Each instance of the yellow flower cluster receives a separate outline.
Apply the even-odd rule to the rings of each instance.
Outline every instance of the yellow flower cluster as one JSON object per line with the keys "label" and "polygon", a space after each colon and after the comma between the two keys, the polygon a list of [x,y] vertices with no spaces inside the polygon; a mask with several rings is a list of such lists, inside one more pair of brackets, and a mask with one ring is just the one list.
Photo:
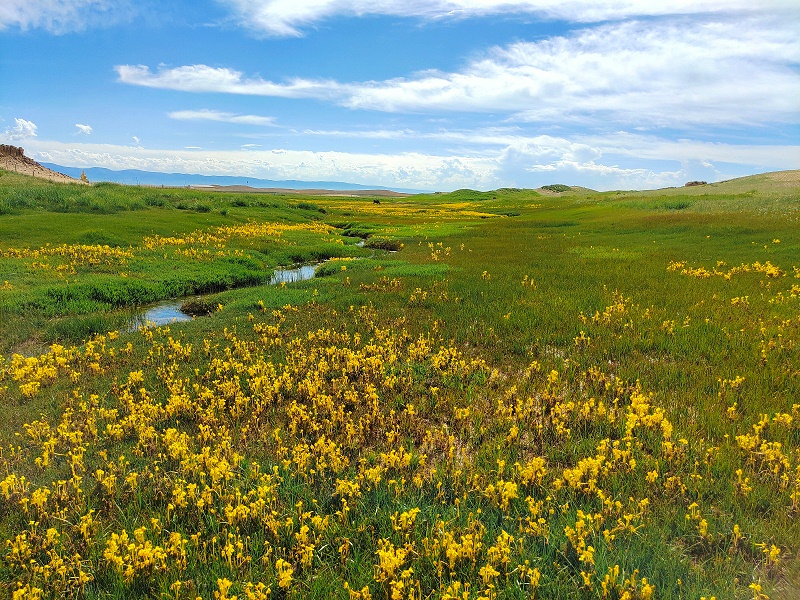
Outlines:
{"label": "yellow flower cluster", "polygon": [[[21,261],[27,271],[47,275],[52,274],[63,280],[69,275],[76,275],[79,269],[99,270],[112,268],[118,270],[134,257],[134,251],[130,248],[125,249],[106,245],[66,244],[55,246],[48,244],[42,247],[34,249],[26,248],[0,248],[0,259],[4,258]],[[6,281],[0,289],[14,289],[13,285]]]}
{"label": "yellow flower cluster", "polygon": [[109,265],[124,264],[127,259],[133,258],[134,254],[130,248],[126,249],[106,245],[64,244],[55,247],[48,244],[37,249],[24,248],[20,249],[12,248],[0,249],[0,258],[32,259],[38,260],[50,257],[58,257],[66,260],[72,264],[90,266],[95,266],[105,264]]}
{"label": "yellow flower cluster", "polygon": [[723,270],[722,269],[728,265],[723,261],[718,261],[716,265],[710,270],[704,267],[690,267],[686,261],[671,261],[666,269],[671,272],[678,272],[685,275],[702,279],[707,279],[713,277],[720,277],[726,280],[731,280],[733,276],[739,275],[745,273],[759,273],[764,275],[769,278],[777,278],[786,276],[786,272],[778,266],[774,265],[769,261],[762,263],[759,260],[751,264],[747,264],[743,263],[738,266]]}
{"label": "yellow flower cluster", "polygon": [[[25,425],[16,444],[1,454],[0,502],[4,513],[17,512],[21,518],[10,521],[4,555],[10,595],[80,596],[91,582],[124,592],[183,598],[266,598],[273,592],[300,599],[320,572],[351,598],[495,598],[509,587],[530,595],[547,588],[568,585],[595,598],[654,598],[655,584],[625,560],[625,549],[677,506],[686,519],[676,536],[703,556],[752,561],[760,573],[777,573],[784,559],[784,547],[710,505],[705,490],[719,488],[746,497],[756,489],[790,512],[800,509],[799,408],[759,417],[755,425],[736,412],[737,435],[716,441],[678,439],[670,412],[636,382],[627,382],[598,368],[558,370],[534,362],[512,377],[430,332],[414,336],[369,306],[351,308],[347,318],[353,327],[302,327],[306,315],[291,306],[271,312],[263,310],[195,344],[167,327],[142,330],[137,350],[112,335],[98,336],[81,348],[52,347],[50,352],[36,358],[11,357],[0,373],[11,397],[35,397],[72,384],[57,418],[42,417]],[[616,293],[608,307],[587,325],[608,330],[640,309]],[[720,379],[720,398],[726,401],[742,390],[744,378]],[[571,443],[578,432],[590,442],[579,447]],[[736,469],[717,468],[723,455]],[[369,581],[355,568],[368,564]]]}
{"label": "yellow flower cluster", "polygon": [[330,234],[330,226],[320,223],[294,224],[259,222],[250,222],[246,224],[216,227],[204,230],[199,230],[183,235],[165,236],[155,235],[145,237],[142,241],[142,246],[153,251],[157,251],[173,247],[189,249],[206,246],[220,249],[224,248],[227,242],[233,238],[248,239],[280,238],[284,233],[292,231],[302,231],[323,234]]}
{"label": "yellow flower cluster", "polygon": [[120,349],[107,348],[107,344],[116,338],[117,334],[113,332],[106,335],[95,336],[86,343],[83,348],[72,347],[68,348],[58,344],[53,344],[48,352],[39,356],[26,357],[19,354],[13,354],[9,363],[0,356],[0,383],[8,379],[17,383],[22,396],[29,398],[37,395],[41,386],[54,381],[60,375],[67,375],[73,382],[77,382],[84,374],[91,376],[102,373],[104,369],[103,364],[114,358],[115,354],[126,354],[130,352],[130,345]]}

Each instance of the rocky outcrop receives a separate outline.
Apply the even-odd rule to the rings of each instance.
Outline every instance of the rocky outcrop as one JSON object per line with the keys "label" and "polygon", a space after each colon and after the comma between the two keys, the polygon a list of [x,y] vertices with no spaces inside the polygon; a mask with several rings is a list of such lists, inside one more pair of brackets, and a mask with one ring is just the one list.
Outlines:
{"label": "rocky outcrop", "polygon": [[0,144],[0,168],[3,169],[52,181],[68,183],[88,184],[88,181],[82,181],[44,167],[32,159],[24,155],[24,148],[4,144]]}
{"label": "rocky outcrop", "polygon": [[19,158],[24,158],[24,150],[23,148],[10,145],[0,144],[0,156],[5,156]]}

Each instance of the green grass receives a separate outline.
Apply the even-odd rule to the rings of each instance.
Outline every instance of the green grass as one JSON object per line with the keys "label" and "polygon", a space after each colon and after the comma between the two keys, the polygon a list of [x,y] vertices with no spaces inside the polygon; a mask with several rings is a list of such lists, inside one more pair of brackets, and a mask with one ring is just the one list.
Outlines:
{"label": "green grass", "polygon": [[[0,489],[0,537],[6,541],[0,574],[0,598],[27,584],[55,596],[212,598],[230,580],[230,595],[246,596],[248,582],[264,582],[274,598],[348,598],[366,585],[373,598],[389,598],[402,584],[431,599],[469,583],[468,597],[530,598],[530,569],[539,569],[536,598],[601,598],[603,577],[620,569],[608,597],[754,598],[754,583],[772,598],[794,598],[800,588],[800,405],[800,187],[767,175],[684,189],[601,193],[574,187],[551,196],[517,188],[383,199],[270,196],[108,186],[76,189],[3,173],[0,183],[0,305],[1,475],[26,476],[27,486]],[[197,292],[210,315],[156,330],[123,331],[132,305]],[[169,554],[169,560],[131,564],[129,578],[113,564],[112,535],[124,531],[146,556],[145,541]],[[314,279],[282,286],[264,285],[274,266],[327,260]],[[46,251],[20,258],[8,251],[62,246],[85,248],[80,261]],[[64,561],[70,575],[62,579],[30,568],[30,560],[40,566]],[[404,550],[396,569],[380,564],[385,549]],[[192,244],[172,245],[146,238],[192,235]],[[525,477],[523,466],[544,459],[542,475]],[[279,563],[293,568],[291,584],[280,586]],[[169,546],[173,533],[187,541],[183,553]],[[416,509],[412,525],[397,527],[402,514]],[[246,505],[260,512],[236,517],[231,510]],[[78,526],[89,514],[93,523],[85,537]],[[41,509],[35,490],[51,492]],[[285,228],[265,232],[262,222]],[[71,347],[47,351],[54,341]]]}

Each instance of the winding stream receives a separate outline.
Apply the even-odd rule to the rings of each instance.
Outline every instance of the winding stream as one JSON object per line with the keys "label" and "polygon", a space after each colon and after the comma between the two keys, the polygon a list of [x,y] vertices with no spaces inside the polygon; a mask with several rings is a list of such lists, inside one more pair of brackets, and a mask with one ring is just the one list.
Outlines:
{"label": "winding stream", "polygon": [[[179,298],[166,300],[140,307],[133,315],[130,321],[129,330],[133,331],[142,326],[161,326],[177,322],[188,321],[192,319],[192,315],[182,312],[181,307],[188,298]],[[269,284],[275,285],[312,279],[319,264],[313,265],[305,265],[294,268],[280,268],[273,271]]]}

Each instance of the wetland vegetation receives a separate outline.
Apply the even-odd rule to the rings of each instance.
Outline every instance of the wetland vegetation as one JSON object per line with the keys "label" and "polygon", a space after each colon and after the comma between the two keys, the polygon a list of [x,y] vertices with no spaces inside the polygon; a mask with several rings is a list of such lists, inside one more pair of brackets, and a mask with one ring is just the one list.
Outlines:
{"label": "wetland vegetation", "polygon": [[[800,184],[766,175],[723,183],[649,192],[597,192],[558,184],[541,191],[510,189],[374,199],[201,192],[196,190],[54,184],[0,171],[0,552],[0,598],[339,598],[343,599],[682,598],[795,598],[800,586]],[[211,316],[176,324],[124,331],[132,306],[201,293]],[[324,261],[313,279],[269,285],[275,267]]]}

